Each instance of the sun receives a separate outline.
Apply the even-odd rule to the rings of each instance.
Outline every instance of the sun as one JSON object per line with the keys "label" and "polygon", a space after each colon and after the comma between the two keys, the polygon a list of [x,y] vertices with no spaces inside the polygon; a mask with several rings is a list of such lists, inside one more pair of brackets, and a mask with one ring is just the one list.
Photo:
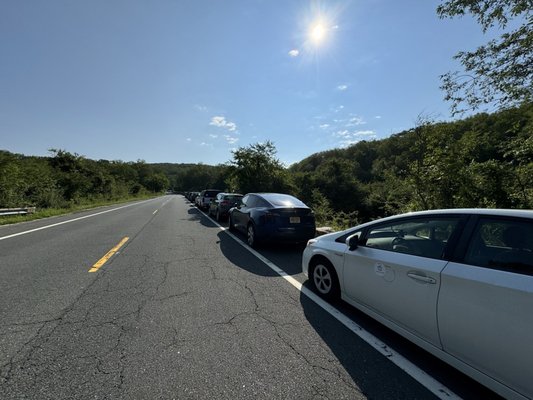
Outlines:
{"label": "sun", "polygon": [[310,35],[311,40],[316,44],[317,44],[321,43],[324,39],[326,35],[326,30],[323,24],[319,22],[318,22],[311,28]]}

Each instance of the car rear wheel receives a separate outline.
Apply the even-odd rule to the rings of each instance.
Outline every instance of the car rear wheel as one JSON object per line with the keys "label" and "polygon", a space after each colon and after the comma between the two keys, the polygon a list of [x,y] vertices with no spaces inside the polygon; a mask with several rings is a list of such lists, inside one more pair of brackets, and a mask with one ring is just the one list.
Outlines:
{"label": "car rear wheel", "polygon": [[229,230],[231,231],[235,231],[235,225],[234,225],[232,216],[230,214],[229,219]]}
{"label": "car rear wheel", "polygon": [[329,261],[321,259],[315,262],[312,268],[310,276],[311,278],[311,284],[321,297],[328,299],[333,299],[339,297],[340,288],[337,276],[334,268]]}
{"label": "car rear wheel", "polygon": [[220,222],[221,220],[220,216],[220,212],[218,208],[217,207],[216,216],[216,220]]}

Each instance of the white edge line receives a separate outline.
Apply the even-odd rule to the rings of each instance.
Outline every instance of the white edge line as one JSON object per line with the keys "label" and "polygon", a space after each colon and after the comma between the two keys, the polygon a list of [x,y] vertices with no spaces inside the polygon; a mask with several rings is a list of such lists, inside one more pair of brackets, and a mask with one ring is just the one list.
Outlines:
{"label": "white edge line", "polygon": [[[230,232],[228,228],[223,227],[215,221],[211,220],[214,223],[223,231],[284,279],[336,319],[351,331],[423,386],[440,399],[455,400],[460,400],[461,398],[448,388],[422,370],[389,346],[364,329],[344,314],[318,296],[284,271],[268,259],[250,247]],[[199,210],[203,214],[209,218],[203,211]]]}
{"label": "white edge line", "polygon": [[129,207],[142,203],[146,201],[151,201],[155,199],[149,199],[131,204],[96,213],[61,222],[25,231],[9,235],[2,237],[0,237],[0,241],[18,236],[27,234],[46,229],[65,224],[77,221],[96,216]]}

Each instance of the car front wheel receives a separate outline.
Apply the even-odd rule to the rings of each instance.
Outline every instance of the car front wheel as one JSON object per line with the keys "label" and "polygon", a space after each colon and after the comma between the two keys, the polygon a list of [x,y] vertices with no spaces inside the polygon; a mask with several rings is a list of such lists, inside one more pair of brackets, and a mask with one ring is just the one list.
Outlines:
{"label": "car front wheel", "polygon": [[335,270],[329,261],[323,260],[319,260],[313,265],[311,273],[311,283],[314,289],[317,291],[319,295],[327,299],[333,299],[338,297],[340,292],[340,288]]}

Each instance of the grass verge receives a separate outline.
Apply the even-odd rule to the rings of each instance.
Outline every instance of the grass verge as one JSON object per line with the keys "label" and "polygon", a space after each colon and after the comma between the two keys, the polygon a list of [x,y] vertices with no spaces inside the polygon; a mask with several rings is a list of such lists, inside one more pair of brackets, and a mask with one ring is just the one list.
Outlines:
{"label": "grass verge", "polygon": [[145,200],[161,196],[161,194],[151,194],[149,195],[143,195],[113,200],[102,200],[90,202],[85,202],[73,205],[67,208],[56,208],[38,209],[34,214],[7,216],[0,216],[0,225],[5,225],[35,220],[45,218],[62,215],[83,211],[99,207],[125,203],[133,201]]}

